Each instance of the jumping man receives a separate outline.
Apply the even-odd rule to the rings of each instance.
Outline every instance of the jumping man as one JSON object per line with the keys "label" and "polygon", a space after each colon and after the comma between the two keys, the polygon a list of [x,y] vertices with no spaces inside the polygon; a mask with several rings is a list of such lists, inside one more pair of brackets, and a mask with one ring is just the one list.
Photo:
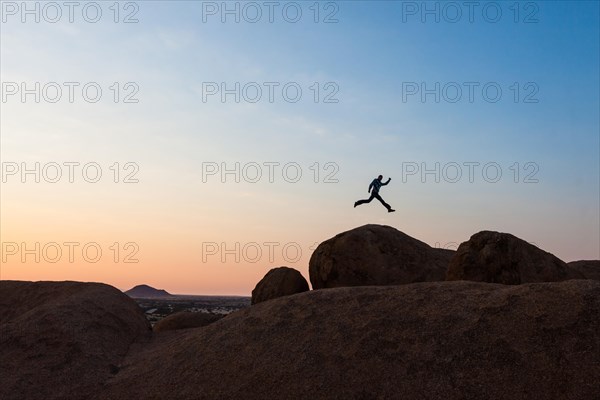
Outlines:
{"label": "jumping man", "polygon": [[371,202],[373,198],[377,199],[387,208],[388,212],[394,212],[395,210],[391,208],[391,206],[384,201],[379,194],[379,189],[380,191],[381,186],[386,185],[392,180],[389,177],[386,183],[382,183],[383,176],[379,175],[376,179],[373,180],[369,186],[368,192],[372,194],[369,199],[356,201],[354,204],[354,207],[363,204]]}

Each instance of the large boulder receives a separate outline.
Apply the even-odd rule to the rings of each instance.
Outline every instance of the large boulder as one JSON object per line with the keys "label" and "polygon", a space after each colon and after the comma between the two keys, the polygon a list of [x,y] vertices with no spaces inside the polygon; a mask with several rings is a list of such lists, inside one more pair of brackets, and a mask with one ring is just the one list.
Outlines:
{"label": "large boulder", "polygon": [[268,301],[234,313],[202,329],[174,331],[167,335],[157,335],[153,341],[130,353],[119,372],[95,398],[99,399],[251,399],[482,399],[512,400],[525,399],[595,399],[600,391],[600,282],[589,280],[572,280],[565,282],[541,283],[510,286],[477,282],[433,282],[394,286],[340,288],[311,291]]}
{"label": "large boulder", "polygon": [[600,280],[600,260],[580,260],[578,261],[574,261],[567,264],[570,268],[575,270],[583,275],[585,279],[589,279]]}
{"label": "large boulder", "polygon": [[292,268],[286,267],[280,267],[272,269],[260,280],[252,291],[252,295],[251,304],[256,304],[268,300],[280,297],[308,291],[309,287],[307,282],[300,272]]}
{"label": "large boulder", "polygon": [[155,332],[202,327],[210,324],[222,318],[224,316],[218,314],[198,312],[181,311],[170,315],[162,319],[155,324],[153,328]]}
{"label": "large boulder", "polygon": [[97,283],[0,281],[0,398],[4,400],[15,399],[86,399],[101,388],[102,383],[118,372],[120,363],[135,339],[150,334],[150,326],[143,312],[133,300],[113,286]]}
{"label": "large boulder", "polygon": [[482,231],[473,235],[468,241],[461,243],[449,265],[447,273],[447,280],[465,280],[507,284],[518,284],[536,282],[549,282],[583,278],[582,274],[568,267],[566,263],[553,255],[511,234],[491,231]]}
{"label": "large boulder", "polygon": [[377,225],[365,225],[339,234],[321,243],[313,253],[309,262],[309,274],[313,289],[329,288],[349,286],[382,285],[394,285],[428,281],[444,281],[449,261],[455,251],[434,248],[389,226]]}

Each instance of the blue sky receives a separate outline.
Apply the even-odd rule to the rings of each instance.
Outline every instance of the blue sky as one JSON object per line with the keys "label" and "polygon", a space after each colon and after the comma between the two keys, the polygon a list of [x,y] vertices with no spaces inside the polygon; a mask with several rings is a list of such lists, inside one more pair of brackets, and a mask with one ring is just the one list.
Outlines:
{"label": "blue sky", "polygon": [[[140,167],[141,182],[136,186],[19,184],[9,181],[2,189],[2,239],[52,235],[51,225],[68,225],[75,236],[90,237],[90,223],[109,241],[125,237],[139,242],[146,261],[122,278],[91,269],[87,279],[105,279],[122,286],[140,282],[141,276],[159,281],[166,270],[178,270],[187,282],[173,278],[172,292],[247,293],[272,265],[265,260],[249,266],[211,265],[198,261],[200,242],[225,240],[246,242],[274,240],[314,243],[364,223],[385,223],[429,243],[462,242],[482,228],[511,232],[566,260],[600,258],[599,2],[482,2],[470,23],[465,10],[457,23],[403,14],[403,9],[425,3],[381,1],[319,2],[320,19],[333,10],[338,23],[314,23],[313,2],[299,2],[303,15],[298,23],[289,23],[276,11],[275,22],[221,22],[219,13],[202,20],[205,3],[190,1],[140,1],[134,24],[113,23],[109,2],[102,2],[103,19],[92,25],[77,15],[74,23],[21,22],[18,16],[6,15],[1,27],[1,82],[99,82],[105,91],[101,102],[22,103],[14,98],[2,103],[1,152],[2,162],[96,161],[103,165],[134,160]],[[207,163],[293,162],[302,166],[303,178],[293,185],[279,177],[273,182],[221,182],[218,176],[202,183],[202,164]],[[205,82],[233,83],[296,82],[304,91],[298,103],[285,102],[278,91],[274,102],[220,101],[217,95],[201,101]],[[473,183],[464,176],[456,183],[415,175],[402,180],[403,162],[429,166],[480,162]],[[431,88],[456,82],[464,91],[457,103],[414,95],[403,101],[403,85],[413,82]],[[394,178],[381,195],[398,210],[392,215],[376,203],[352,209],[352,202],[366,195],[367,184],[379,173]],[[138,104],[111,103],[109,85],[134,81],[139,87]],[[322,101],[327,82],[336,84],[338,103],[313,102],[310,86],[318,81]],[[495,104],[484,100],[480,89],[488,82],[502,88],[502,97]],[[484,180],[480,167],[495,162],[503,171],[497,184]],[[503,12],[497,24],[485,20],[480,8],[489,3]],[[322,183],[324,163],[336,163],[338,183]],[[213,277],[215,270],[243,278],[228,285]],[[534,163],[536,183],[524,183],[527,162]],[[77,271],[61,271],[44,278],[81,278]],[[473,103],[468,102],[465,82],[478,82]],[[306,275],[310,250],[306,248],[302,260],[294,266]],[[316,185],[310,167],[317,161],[322,172]],[[536,104],[522,102],[535,89]],[[3,275],[19,278],[17,266]],[[513,22],[515,3],[519,11],[519,22]],[[512,101],[516,82],[520,101]],[[538,22],[523,23],[528,14]],[[515,162],[520,172],[515,184]]]}

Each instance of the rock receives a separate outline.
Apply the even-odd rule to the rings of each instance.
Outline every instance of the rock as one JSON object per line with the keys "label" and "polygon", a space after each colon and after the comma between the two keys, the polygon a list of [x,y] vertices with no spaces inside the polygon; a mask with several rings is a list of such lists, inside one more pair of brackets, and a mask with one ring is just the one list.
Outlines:
{"label": "rock", "polygon": [[567,264],[570,268],[575,270],[581,274],[582,274],[585,279],[589,279],[600,280],[600,260],[580,260],[578,261],[574,261]]}
{"label": "rock", "polygon": [[202,327],[210,324],[224,317],[221,315],[210,313],[196,312],[182,311],[170,315],[162,319],[155,324],[153,328],[155,332]]}
{"label": "rock", "polygon": [[313,253],[309,262],[309,274],[313,289],[329,288],[349,286],[382,285],[394,285],[418,282],[444,280],[449,261],[455,251],[434,248],[391,227],[380,225],[365,225],[340,234],[321,243]]}
{"label": "rock", "polygon": [[150,326],[141,310],[134,301],[119,290],[108,285],[96,283],[0,281],[0,398],[4,400],[15,399],[86,399],[98,390],[103,382],[114,374],[135,338],[150,334]]}
{"label": "rock", "polygon": [[449,265],[447,275],[447,280],[465,280],[507,284],[518,284],[536,282],[549,282],[584,278],[580,273],[569,268],[566,263],[549,253],[511,234],[489,231],[482,231],[475,234],[466,242],[461,243]]}
{"label": "rock", "polygon": [[600,282],[589,280],[571,280],[566,282],[538,283],[513,286],[475,282],[431,282],[392,286],[351,287],[312,291],[267,301],[234,313],[202,329],[182,330],[162,335],[130,352],[121,369],[97,395],[97,399],[369,399],[491,399],[504,400],[527,399],[595,399],[600,391]]}
{"label": "rock", "polygon": [[292,268],[286,267],[278,267],[270,270],[257,284],[252,293],[251,304],[256,304],[268,300],[280,297],[308,291],[309,287],[307,282],[300,272]]}

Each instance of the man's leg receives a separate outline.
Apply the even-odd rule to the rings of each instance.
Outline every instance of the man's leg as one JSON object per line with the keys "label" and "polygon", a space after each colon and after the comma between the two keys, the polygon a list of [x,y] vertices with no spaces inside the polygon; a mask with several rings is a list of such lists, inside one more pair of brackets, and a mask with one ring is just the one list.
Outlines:
{"label": "man's leg", "polygon": [[356,201],[354,205],[354,207],[355,207],[362,204],[369,203],[370,203],[375,196],[375,195],[376,194],[372,193],[369,199]]}
{"label": "man's leg", "polygon": [[378,193],[376,193],[373,195],[372,196],[378,199],[384,206],[389,211],[391,208],[391,206],[384,201]]}

